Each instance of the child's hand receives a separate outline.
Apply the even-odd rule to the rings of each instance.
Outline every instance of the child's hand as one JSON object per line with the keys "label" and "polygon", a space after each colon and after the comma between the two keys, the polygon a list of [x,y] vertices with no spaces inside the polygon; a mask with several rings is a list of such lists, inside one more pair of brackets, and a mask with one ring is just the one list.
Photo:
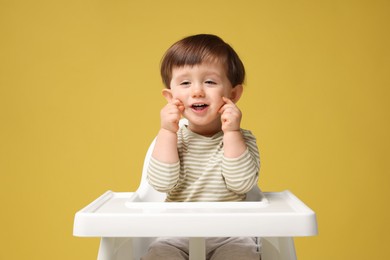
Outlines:
{"label": "child's hand", "polygon": [[240,130],[240,124],[242,116],[240,109],[236,106],[234,102],[227,98],[223,97],[222,96],[224,103],[225,101],[225,105],[223,105],[219,111],[220,114],[221,112],[222,129],[224,133],[231,131],[236,131]]}
{"label": "child's hand", "polygon": [[178,99],[174,99],[165,106],[163,108],[160,113],[161,119],[161,128],[169,131],[175,133],[177,132],[179,128],[178,124],[184,110],[184,106],[182,102]]}

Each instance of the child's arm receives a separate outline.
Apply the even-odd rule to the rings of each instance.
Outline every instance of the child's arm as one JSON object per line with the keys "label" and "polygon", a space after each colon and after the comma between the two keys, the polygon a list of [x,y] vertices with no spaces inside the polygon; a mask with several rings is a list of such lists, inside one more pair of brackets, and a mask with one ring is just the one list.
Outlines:
{"label": "child's arm", "polygon": [[224,156],[228,158],[236,158],[242,155],[246,151],[247,147],[242,134],[240,130],[240,126],[242,114],[238,107],[234,103],[234,102],[227,98],[223,97],[224,102],[225,100],[225,105],[220,109],[222,125],[222,130],[224,133],[223,141],[224,145]]}
{"label": "child's arm", "polygon": [[235,104],[230,100],[224,97],[225,104],[220,111],[222,113],[221,118],[224,135],[223,139],[224,145],[223,174],[227,187],[234,192],[241,194],[248,192],[257,182],[260,164],[258,151],[255,138],[250,134],[246,133],[246,138],[240,128],[240,124],[242,115],[241,112]]}
{"label": "child's arm", "polygon": [[169,192],[176,184],[179,177],[180,166],[177,148],[177,139],[178,123],[181,117],[181,114],[184,108],[182,104],[179,100],[174,100],[169,102],[161,111],[161,127],[156,139],[156,142],[148,168],[148,180],[150,185],[160,192]]}
{"label": "child's arm", "polygon": [[166,163],[175,163],[179,161],[178,153],[177,148],[177,132],[179,127],[178,124],[181,117],[181,114],[184,109],[182,102],[177,99],[175,99],[170,102],[162,109],[160,114],[161,118],[161,127],[159,131],[157,136],[155,146],[152,155],[155,159],[161,162]]}

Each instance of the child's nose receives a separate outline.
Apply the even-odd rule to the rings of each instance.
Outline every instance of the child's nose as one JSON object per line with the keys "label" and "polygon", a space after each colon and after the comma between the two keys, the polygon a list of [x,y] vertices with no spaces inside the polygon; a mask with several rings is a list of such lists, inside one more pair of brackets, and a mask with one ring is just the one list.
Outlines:
{"label": "child's nose", "polygon": [[192,97],[204,97],[204,90],[201,84],[194,84],[192,88],[192,92],[191,93]]}

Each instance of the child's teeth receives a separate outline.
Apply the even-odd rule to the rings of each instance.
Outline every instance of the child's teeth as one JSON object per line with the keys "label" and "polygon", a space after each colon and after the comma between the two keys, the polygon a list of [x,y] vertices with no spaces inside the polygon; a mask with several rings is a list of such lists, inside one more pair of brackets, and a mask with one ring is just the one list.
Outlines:
{"label": "child's teeth", "polygon": [[198,110],[202,109],[208,105],[205,104],[195,104],[194,103],[193,108]]}

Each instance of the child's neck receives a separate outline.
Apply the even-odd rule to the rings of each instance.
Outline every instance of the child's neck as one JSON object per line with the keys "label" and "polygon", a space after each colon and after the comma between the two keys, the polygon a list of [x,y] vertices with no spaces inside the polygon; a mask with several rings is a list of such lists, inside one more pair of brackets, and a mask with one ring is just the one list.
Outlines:
{"label": "child's neck", "polygon": [[220,121],[217,122],[213,124],[210,124],[202,126],[192,124],[189,122],[188,128],[193,132],[200,135],[207,137],[209,137],[213,136],[222,130]]}

